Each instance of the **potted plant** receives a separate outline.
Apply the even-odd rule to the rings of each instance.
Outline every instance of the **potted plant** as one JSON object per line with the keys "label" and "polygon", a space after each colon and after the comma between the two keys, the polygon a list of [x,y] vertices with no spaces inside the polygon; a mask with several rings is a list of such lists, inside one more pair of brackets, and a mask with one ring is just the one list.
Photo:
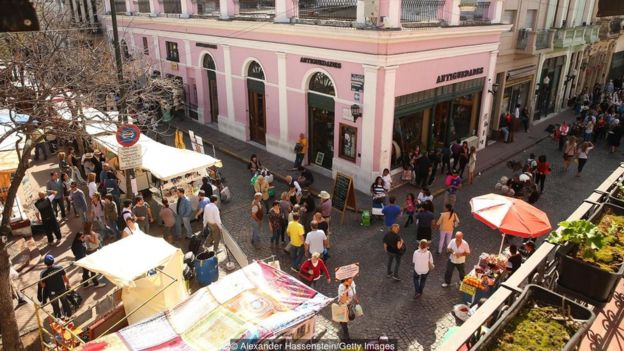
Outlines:
{"label": "potted plant", "polygon": [[536,285],[529,284],[519,297],[511,306],[497,321],[488,332],[473,345],[470,350],[479,350],[492,351],[497,350],[512,351],[531,350],[535,351],[572,350],[578,345],[595,317],[592,311],[561,295]]}
{"label": "potted plant", "polygon": [[560,260],[558,267],[559,276],[557,283],[558,290],[597,306],[602,306],[610,300],[617,285],[624,272],[624,209],[612,204],[602,204],[598,211],[588,220],[565,221],[560,223],[560,228],[549,236],[549,242],[561,245],[557,251],[557,255]]}

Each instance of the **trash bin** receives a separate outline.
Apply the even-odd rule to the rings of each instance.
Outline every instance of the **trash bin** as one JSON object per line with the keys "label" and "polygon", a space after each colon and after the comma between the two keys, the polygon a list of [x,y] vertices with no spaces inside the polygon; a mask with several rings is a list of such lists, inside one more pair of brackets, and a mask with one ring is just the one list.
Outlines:
{"label": "trash bin", "polygon": [[212,283],[217,281],[219,276],[218,267],[218,261],[216,256],[214,252],[210,251],[206,251],[201,253],[196,257],[195,266],[195,272],[197,280],[200,286],[204,287]]}

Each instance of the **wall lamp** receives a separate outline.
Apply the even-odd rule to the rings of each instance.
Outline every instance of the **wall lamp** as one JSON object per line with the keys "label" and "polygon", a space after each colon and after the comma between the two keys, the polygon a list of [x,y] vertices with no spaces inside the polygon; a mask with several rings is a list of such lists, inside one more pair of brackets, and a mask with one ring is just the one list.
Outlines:
{"label": "wall lamp", "polygon": [[350,108],[351,109],[351,113],[354,118],[354,123],[358,118],[362,117],[362,110],[360,106],[356,104],[352,104]]}

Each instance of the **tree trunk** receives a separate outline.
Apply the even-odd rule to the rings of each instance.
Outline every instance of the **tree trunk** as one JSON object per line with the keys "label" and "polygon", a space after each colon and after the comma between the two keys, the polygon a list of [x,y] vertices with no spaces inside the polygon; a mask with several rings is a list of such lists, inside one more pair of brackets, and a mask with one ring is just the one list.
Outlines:
{"label": "tree trunk", "polygon": [[[6,246],[5,240],[0,240],[0,317],[0,328],[2,335],[2,344],[4,350],[23,350],[23,345],[21,341],[16,318],[14,313],[9,274],[10,258]],[[2,213],[2,220],[0,224],[0,238],[4,239],[11,234],[10,221],[12,206],[16,198],[18,189],[29,167],[30,155],[33,147],[27,142],[22,151],[21,158],[8,191],[6,201]]]}

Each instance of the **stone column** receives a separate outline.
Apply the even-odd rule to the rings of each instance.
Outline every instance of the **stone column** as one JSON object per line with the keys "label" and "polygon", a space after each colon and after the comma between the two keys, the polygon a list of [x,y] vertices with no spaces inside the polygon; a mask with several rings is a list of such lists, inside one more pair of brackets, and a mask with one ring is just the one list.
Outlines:
{"label": "stone column", "polygon": [[278,82],[278,94],[279,98],[278,101],[280,133],[280,141],[288,144],[288,130],[289,126],[288,119],[288,109],[287,98],[288,94],[287,89],[287,73],[286,54],[282,52],[276,52],[277,60]]}
{"label": "stone column", "polygon": [[365,14],[365,0],[357,0],[356,19],[356,23],[361,26],[365,25],[366,21]]}
{"label": "stone column", "polygon": [[227,113],[228,120],[232,123],[234,123],[235,117],[234,105],[233,92],[233,82],[231,62],[231,57],[230,46],[223,44],[224,66],[225,79],[226,91]]}
{"label": "stone column", "polygon": [[154,16],[155,16],[162,12],[161,4],[160,4],[159,0],[149,0],[151,15]]}
{"label": "stone column", "polygon": [[220,19],[224,20],[228,20],[235,16],[239,14],[239,4],[234,0],[220,0]]}
{"label": "stone column", "polygon": [[503,5],[503,1],[501,0],[493,0],[490,4],[488,18],[490,19],[491,23],[500,23],[502,18]]}
{"label": "stone column", "polygon": [[375,136],[376,103],[378,94],[377,87],[378,76],[380,67],[376,66],[364,65],[364,87],[362,113],[362,138],[361,145],[366,145],[366,147],[362,147],[361,162],[360,167],[363,172],[363,178],[370,180],[374,172],[373,166],[375,157],[379,156],[374,152]]}
{"label": "stone column", "polygon": [[396,71],[399,66],[389,66],[384,68],[384,74],[383,95],[378,95],[383,97],[383,106],[381,118],[381,132],[380,155],[379,153],[380,161],[378,172],[386,168],[391,169],[392,138],[394,123],[395,93],[396,79]]}
{"label": "stone column", "polygon": [[456,26],[460,24],[460,10],[459,8],[460,0],[447,0],[444,6],[442,11],[443,13],[442,18],[446,21],[448,25],[452,26]]}
{"label": "stone column", "polygon": [[[491,110],[492,111],[493,95],[488,91],[492,89],[492,84],[496,83],[496,65],[498,50],[490,52],[490,56],[489,65],[486,78],[486,83],[482,92],[482,101],[477,136],[479,140],[477,149],[479,150],[483,149],[486,145],[487,136]],[[503,90],[503,85],[498,88]]]}
{"label": "stone column", "polygon": [[389,1],[380,3],[381,4],[387,6],[387,16],[384,22],[384,28],[401,28],[401,24],[402,4],[400,1]]}
{"label": "stone column", "polygon": [[180,0],[181,4],[181,18],[190,18],[190,16],[197,13],[197,4],[192,2],[191,0]]}
{"label": "stone column", "polygon": [[[555,112],[561,111],[561,104],[564,97],[567,90],[564,83],[570,71],[571,61],[571,57],[572,53],[568,49],[566,56],[564,66],[561,74],[559,78],[555,103]],[[551,83],[555,83],[552,80]]]}
{"label": "stone column", "polygon": [[158,69],[161,73],[161,75],[164,74],[162,67],[161,53],[160,49],[159,38],[158,36],[153,36],[153,49],[155,57],[156,62],[157,60]]}
{"label": "stone column", "polygon": [[[563,22],[567,13],[569,2],[569,0],[562,0],[557,2],[556,14],[555,18],[554,27],[559,28],[563,27]],[[566,27],[569,27],[569,21],[566,22]]]}

